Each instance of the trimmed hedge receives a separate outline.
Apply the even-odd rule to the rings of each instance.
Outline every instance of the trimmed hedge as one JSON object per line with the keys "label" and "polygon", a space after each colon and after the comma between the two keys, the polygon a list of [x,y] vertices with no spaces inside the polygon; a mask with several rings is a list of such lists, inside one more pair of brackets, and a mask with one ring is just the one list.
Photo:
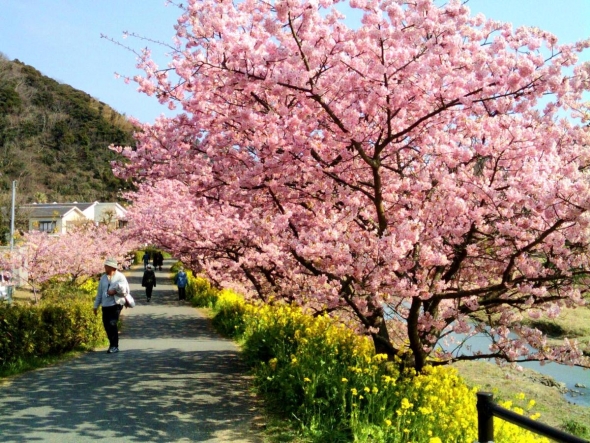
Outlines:
{"label": "trimmed hedge", "polygon": [[86,296],[68,297],[58,301],[52,300],[35,305],[0,304],[0,366],[7,365],[27,358],[59,355],[74,350],[88,350],[104,343],[106,337],[103,329],[101,317],[94,315],[92,308],[92,301],[90,297]]}

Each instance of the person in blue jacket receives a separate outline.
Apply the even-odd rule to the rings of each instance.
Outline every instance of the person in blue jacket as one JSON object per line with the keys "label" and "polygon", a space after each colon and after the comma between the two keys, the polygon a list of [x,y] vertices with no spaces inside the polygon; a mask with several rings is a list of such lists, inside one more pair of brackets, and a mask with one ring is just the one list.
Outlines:
{"label": "person in blue jacket", "polygon": [[188,283],[188,279],[187,275],[184,271],[184,267],[180,267],[179,270],[174,279],[174,281],[178,288],[178,292],[179,300],[185,300],[186,298],[186,287]]}
{"label": "person in blue jacket", "polygon": [[152,265],[148,264],[146,270],[143,275],[142,280],[142,287],[145,287],[146,292],[146,296],[147,302],[150,302],[151,300],[153,288],[156,287],[156,276]]}

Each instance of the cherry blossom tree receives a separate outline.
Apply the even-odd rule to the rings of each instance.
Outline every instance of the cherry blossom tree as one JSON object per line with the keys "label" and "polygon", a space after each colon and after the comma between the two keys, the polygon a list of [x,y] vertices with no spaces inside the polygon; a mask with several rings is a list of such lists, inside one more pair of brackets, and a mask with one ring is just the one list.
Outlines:
{"label": "cherry blossom tree", "polygon": [[[321,312],[347,313],[373,338],[377,351],[402,356],[415,367],[483,357],[510,361],[545,360],[588,365],[574,340],[552,348],[537,329],[526,326],[525,317],[556,316],[562,307],[581,306],[588,290],[589,150],[588,108],[582,95],[589,90],[590,66],[576,61],[589,42],[560,46],[554,36],[537,28],[518,27],[471,15],[467,6],[454,0],[439,8],[430,0],[351,0],[348,6],[363,16],[360,27],[350,30],[333,0],[290,0],[264,1],[190,0],[178,22],[170,66],[161,69],[144,49],[139,64],[146,76],[134,78],[141,91],[182,112],[141,128],[136,149],[117,147],[130,161],[114,168],[120,176],[134,178],[139,186],[129,218],[138,235],[161,245],[207,272],[215,281],[240,284],[261,301],[285,299]],[[439,346],[452,334],[486,333],[492,340],[488,351],[470,352]]]}
{"label": "cherry blossom tree", "polygon": [[23,236],[24,243],[13,251],[11,267],[22,270],[27,282],[33,290],[35,300],[37,300],[37,293],[41,285],[51,279],[77,284],[81,283],[104,270],[103,264],[106,257],[116,257],[122,260],[125,254],[137,245],[133,240],[122,240],[123,232],[114,232],[105,225],[97,225],[90,224],[74,229],[70,229],[67,233],[59,235],[52,235],[45,232],[31,231]]}

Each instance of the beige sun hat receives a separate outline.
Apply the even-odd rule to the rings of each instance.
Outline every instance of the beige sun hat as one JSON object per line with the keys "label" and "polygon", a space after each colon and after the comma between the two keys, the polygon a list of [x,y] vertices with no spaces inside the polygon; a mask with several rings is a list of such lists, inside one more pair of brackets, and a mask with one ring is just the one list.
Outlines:
{"label": "beige sun hat", "polygon": [[104,265],[116,269],[118,268],[118,263],[117,259],[113,257],[110,257],[105,260]]}

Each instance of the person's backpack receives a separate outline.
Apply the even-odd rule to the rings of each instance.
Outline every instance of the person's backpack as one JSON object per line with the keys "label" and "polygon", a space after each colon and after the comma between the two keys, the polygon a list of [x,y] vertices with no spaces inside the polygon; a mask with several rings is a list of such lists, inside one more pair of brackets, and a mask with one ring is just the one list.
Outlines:
{"label": "person's backpack", "polygon": [[186,273],[182,272],[181,272],[177,274],[176,283],[178,287],[184,287],[186,286],[188,282]]}
{"label": "person's backpack", "polygon": [[148,285],[153,285],[154,283],[154,278],[155,276],[153,272],[148,272],[145,279],[145,284]]}

